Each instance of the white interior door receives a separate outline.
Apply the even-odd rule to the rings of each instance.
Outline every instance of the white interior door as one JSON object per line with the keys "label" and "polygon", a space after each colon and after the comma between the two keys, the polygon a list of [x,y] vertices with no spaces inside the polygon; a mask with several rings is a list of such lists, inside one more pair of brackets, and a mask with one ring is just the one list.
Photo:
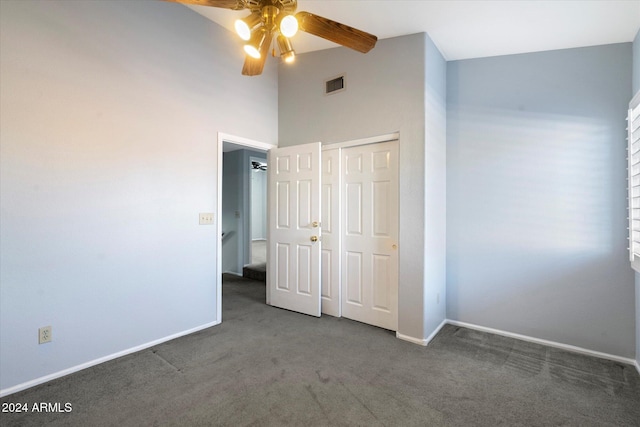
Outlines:
{"label": "white interior door", "polygon": [[320,172],[321,147],[320,142],[302,145],[273,149],[269,151],[268,160],[269,213],[268,218],[269,226],[267,272],[267,304],[315,316],[321,316],[320,271],[321,254],[320,229],[320,205],[321,183]]}
{"label": "white interior door", "polygon": [[398,280],[398,141],[382,143],[358,146],[343,149],[342,160],[343,173],[342,196],[343,257],[342,268],[342,316],[391,330],[397,330]]}

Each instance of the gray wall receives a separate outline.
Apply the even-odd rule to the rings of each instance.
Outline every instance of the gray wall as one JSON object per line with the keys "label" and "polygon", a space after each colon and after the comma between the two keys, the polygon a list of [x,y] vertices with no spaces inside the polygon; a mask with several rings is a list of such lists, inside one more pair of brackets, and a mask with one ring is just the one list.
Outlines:
{"label": "gray wall", "polygon": [[[240,74],[243,58],[234,35],[181,5],[159,2],[0,1],[0,112],[1,141],[0,146],[0,386],[2,390],[214,322],[216,318],[216,227],[198,225],[198,212],[214,212],[217,194],[216,143],[218,131],[271,143],[277,142],[277,76],[273,60],[262,77],[248,79]],[[53,343],[38,346],[36,338],[39,326],[53,326]]]}
{"label": "gray wall", "polygon": [[[425,318],[425,300],[433,306],[436,296],[431,294],[443,288],[444,284],[426,284],[425,265],[425,249],[444,251],[444,247],[429,247],[425,240],[426,180],[425,161],[428,144],[436,151],[443,142],[442,133],[434,125],[433,132],[438,140],[425,142],[425,99],[426,83],[431,77],[426,73],[425,62],[433,47],[425,33],[409,36],[380,40],[375,48],[365,55],[345,48],[338,48],[299,55],[293,68],[281,63],[279,70],[279,145],[286,146],[317,141],[332,143],[391,133],[400,131],[400,243],[399,333],[421,340],[432,332],[424,327],[444,319],[444,309],[427,322]],[[324,81],[341,73],[346,73],[346,91],[331,95],[324,95]],[[430,95],[434,100],[431,109],[442,109],[439,98],[441,90],[428,88]],[[442,69],[434,76],[435,84],[444,86]],[[434,272],[432,277],[439,278],[443,273]],[[438,65],[444,70],[444,60]],[[434,232],[434,240],[441,235]],[[434,169],[433,174],[442,173]]]}
{"label": "gray wall", "polygon": [[424,309],[424,331],[427,336],[436,329],[446,317],[446,234],[447,230],[446,217],[446,153],[447,149],[446,134],[446,77],[447,63],[430,38],[426,36],[425,65],[425,161],[425,180],[424,184],[425,194],[425,254],[424,258],[425,280]]}
{"label": "gray wall", "polygon": [[[640,90],[640,30],[639,30],[633,42],[633,62],[632,91],[631,98]],[[635,298],[636,310],[636,362],[640,370],[640,273],[635,273],[635,292],[636,300]]]}
{"label": "gray wall", "polygon": [[447,207],[447,312],[450,319],[466,322],[626,357],[634,356],[634,282],[627,255],[625,130],[623,123],[631,89],[631,43],[450,62],[447,77],[447,182],[448,186]]}
{"label": "gray wall", "polygon": [[242,162],[244,158],[243,154],[243,150],[238,150],[229,152],[223,154],[222,211],[222,229],[223,233],[222,246],[222,273],[229,273],[242,274],[243,244],[244,233],[243,210],[243,173]]}
{"label": "gray wall", "polygon": [[633,63],[632,86],[632,96],[640,90],[640,29],[636,35],[633,42]]}

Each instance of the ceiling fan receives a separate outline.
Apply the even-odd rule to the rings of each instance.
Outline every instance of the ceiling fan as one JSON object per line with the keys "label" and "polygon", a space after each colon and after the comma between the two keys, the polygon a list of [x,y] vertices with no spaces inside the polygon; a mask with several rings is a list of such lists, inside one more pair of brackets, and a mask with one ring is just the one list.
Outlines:
{"label": "ceiling fan", "polygon": [[255,161],[253,161],[251,162],[252,166],[252,170],[261,171],[266,171],[267,169],[267,165],[268,164]]}
{"label": "ceiling fan", "polygon": [[[222,8],[234,10],[249,10],[250,14],[244,18],[238,19],[235,23],[236,32],[245,42],[244,48],[246,56],[242,72],[243,75],[253,76],[261,74],[267,57],[274,38],[279,49],[281,58],[288,63],[294,62],[295,54],[290,38],[296,34],[298,29],[360,52],[366,53],[374,47],[377,41],[377,37],[371,34],[337,22],[308,12],[295,12],[297,8],[297,0],[164,0],[172,2]],[[275,57],[275,47],[273,51]]]}

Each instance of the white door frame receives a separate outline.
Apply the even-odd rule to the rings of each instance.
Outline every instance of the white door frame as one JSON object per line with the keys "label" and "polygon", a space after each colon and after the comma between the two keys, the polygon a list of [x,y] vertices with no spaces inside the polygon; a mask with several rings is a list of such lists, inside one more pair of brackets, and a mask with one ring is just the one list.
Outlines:
{"label": "white door frame", "polygon": [[351,140],[340,142],[330,142],[322,144],[323,149],[346,148],[356,146],[379,143],[392,141],[400,139],[400,132],[395,132],[393,133],[380,135],[372,137],[364,138],[355,140]]}
{"label": "white door frame", "polygon": [[[220,237],[222,233],[222,223],[221,219],[222,209],[222,175],[223,153],[223,145],[225,141],[250,148],[267,151],[273,148],[277,148],[277,145],[254,140],[229,134],[218,132],[217,137],[217,142],[216,159],[215,163],[217,170],[217,179],[216,220],[216,297],[217,301],[216,306],[216,322],[222,323],[222,241]],[[381,135],[368,138],[339,142],[327,143],[322,144],[323,148],[329,149],[338,148],[344,148],[358,145],[362,145],[398,140],[400,136],[399,132]]]}
{"label": "white door frame", "polygon": [[217,323],[222,323],[222,241],[221,237],[222,233],[222,222],[221,218],[222,212],[222,184],[223,148],[224,142],[227,142],[244,146],[250,149],[255,149],[265,151],[278,147],[276,145],[224,133],[218,131],[217,138],[216,156],[217,182],[216,213],[215,219],[216,227],[216,311],[216,319]]}

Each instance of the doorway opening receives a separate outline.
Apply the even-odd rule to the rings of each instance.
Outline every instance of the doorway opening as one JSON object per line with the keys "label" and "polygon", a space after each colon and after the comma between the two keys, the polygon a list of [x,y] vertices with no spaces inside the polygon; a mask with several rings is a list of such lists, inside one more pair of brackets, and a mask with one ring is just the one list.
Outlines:
{"label": "doorway opening", "polygon": [[[236,277],[258,254],[258,246],[266,237],[268,280],[260,285],[265,292],[267,304],[315,316],[334,313],[329,309],[329,302],[338,304],[337,315],[392,330],[397,330],[398,256],[398,139],[394,138],[380,137],[340,143],[323,148],[319,142],[280,148],[258,143],[244,144],[236,138],[219,137],[219,169],[218,224],[222,238],[218,247],[220,320],[222,316],[222,272]],[[262,186],[260,172],[270,169],[263,154],[269,150],[268,162],[273,164],[266,185],[269,193],[265,234],[258,230],[263,219],[249,208],[252,196],[267,199],[266,195],[251,196],[252,176],[256,188]],[[234,186],[231,192],[222,190],[228,180]],[[234,244],[225,247],[225,239],[235,236]],[[229,198],[237,204],[229,208],[224,202]],[[255,233],[251,231],[251,215],[256,217],[253,225]],[[238,164],[237,173],[228,164]]]}
{"label": "doorway opening", "polygon": [[266,152],[224,141],[223,145],[222,198],[222,211],[220,219],[222,223],[222,271],[229,274],[242,275],[247,266],[257,265],[266,263],[266,251],[259,251],[266,243]]}
{"label": "doorway opening", "polygon": [[[217,275],[216,286],[218,322],[222,321],[223,282],[228,281],[241,282],[243,276],[266,281],[266,166],[267,151],[276,146],[226,134],[218,133],[217,161],[218,179],[217,206],[217,228],[219,238],[217,244]],[[262,272],[256,272],[256,263]],[[254,163],[259,166],[256,170]]]}
{"label": "doorway opening", "polygon": [[249,252],[248,263],[243,268],[243,277],[261,281],[266,283],[267,219],[267,164],[266,153],[262,152],[258,155],[256,151],[252,151],[249,160],[249,202],[249,221],[248,240]]}

